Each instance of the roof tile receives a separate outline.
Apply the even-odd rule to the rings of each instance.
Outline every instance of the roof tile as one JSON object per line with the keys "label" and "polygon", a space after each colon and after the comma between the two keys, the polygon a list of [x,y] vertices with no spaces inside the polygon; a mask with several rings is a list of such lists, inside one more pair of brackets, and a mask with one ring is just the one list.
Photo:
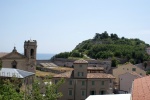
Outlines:
{"label": "roof tile", "polygon": [[132,96],[132,100],[150,100],[150,82],[149,84],[150,80],[150,76],[144,76],[146,77],[139,78],[134,80],[133,85]]}

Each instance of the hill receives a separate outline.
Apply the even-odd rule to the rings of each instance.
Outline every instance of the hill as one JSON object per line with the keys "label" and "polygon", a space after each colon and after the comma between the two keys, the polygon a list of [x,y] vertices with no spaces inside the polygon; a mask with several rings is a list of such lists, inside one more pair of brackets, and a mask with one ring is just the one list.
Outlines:
{"label": "hill", "polygon": [[102,33],[96,33],[93,39],[89,39],[84,41],[83,42],[78,44],[75,48],[75,49],[70,52],[63,52],[54,56],[56,58],[65,58],[74,57],[85,58],[89,58],[87,57],[94,59],[106,59],[115,57],[116,58],[126,59],[126,60],[131,62],[134,63],[139,63],[150,59],[150,58],[147,54],[145,50],[149,45],[150,44],[147,44],[143,41],[139,39],[135,38],[136,39],[130,39],[123,37],[119,38],[117,34],[110,33],[112,34],[109,35],[106,31]]}

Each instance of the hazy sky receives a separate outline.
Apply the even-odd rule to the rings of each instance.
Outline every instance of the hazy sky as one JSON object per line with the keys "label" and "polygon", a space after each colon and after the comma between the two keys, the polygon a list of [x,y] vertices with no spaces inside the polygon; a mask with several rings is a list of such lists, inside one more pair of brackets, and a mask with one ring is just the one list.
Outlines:
{"label": "hazy sky", "polygon": [[38,45],[37,52],[40,53],[57,53],[66,51],[70,51],[75,48],[76,45],[84,40],[89,39],[94,37],[95,33],[101,33],[105,31],[109,33],[116,33],[119,37],[123,36],[127,38],[138,38],[146,42],[146,43],[150,44],[150,0],[0,0],[0,52],[11,52],[15,43],[16,49],[17,47],[18,52],[23,53],[23,47],[24,41],[30,39],[37,40]]}

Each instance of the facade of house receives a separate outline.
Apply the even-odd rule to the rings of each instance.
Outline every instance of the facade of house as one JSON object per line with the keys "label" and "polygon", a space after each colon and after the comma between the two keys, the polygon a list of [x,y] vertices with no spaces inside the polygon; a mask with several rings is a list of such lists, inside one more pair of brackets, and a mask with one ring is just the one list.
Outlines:
{"label": "facade of house", "polygon": [[146,76],[146,72],[138,67],[130,63],[128,63],[123,65],[116,67],[118,68],[113,69],[113,74],[116,79],[116,81],[119,85],[119,75],[123,74],[127,72],[132,72],[130,73],[135,72],[138,74],[142,76]]}
{"label": "facade of house", "polygon": [[134,80],[132,87],[132,89],[131,100],[150,100],[150,76],[144,76],[146,77],[139,78]]}
{"label": "facade of house", "polygon": [[122,92],[123,91],[127,93],[131,93],[132,87],[132,83],[134,80],[135,79],[142,77],[142,76],[134,72],[126,72],[126,73],[119,75],[119,88]]}
{"label": "facade of house", "polygon": [[84,100],[90,95],[94,95],[111,94],[113,91],[113,82],[115,78],[115,77],[110,74],[107,74],[101,71],[104,69],[100,68],[97,68],[93,67],[88,68],[88,62],[84,60],[78,60],[74,62],[73,67],[74,65],[74,69],[75,70],[60,74],[54,76],[52,80],[55,84],[56,83],[61,79],[59,78],[63,78],[65,79],[65,83],[59,88],[59,91],[62,92],[63,96],[63,97],[58,100]]}
{"label": "facade of house", "polygon": [[13,48],[15,49],[11,50],[13,51],[4,55],[1,55],[0,59],[2,62],[2,67],[5,68],[14,68],[27,71],[32,72],[36,73],[35,72],[36,68],[35,69],[36,63],[36,52],[37,44],[36,40],[27,40],[29,41],[25,41],[24,44],[24,54],[22,54],[17,52],[16,47]]}

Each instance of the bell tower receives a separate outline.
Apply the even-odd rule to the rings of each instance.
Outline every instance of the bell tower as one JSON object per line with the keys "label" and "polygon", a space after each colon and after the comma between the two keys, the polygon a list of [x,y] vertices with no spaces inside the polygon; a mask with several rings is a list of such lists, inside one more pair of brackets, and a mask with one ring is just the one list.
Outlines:
{"label": "bell tower", "polygon": [[30,40],[32,39],[29,40],[24,42],[24,57],[25,55],[28,59],[28,62],[27,67],[28,65],[28,71],[33,72],[35,72],[36,68],[35,69],[36,65],[36,59],[37,45],[37,41],[35,40]]}
{"label": "bell tower", "polygon": [[37,45],[37,44],[36,40],[27,40],[29,41],[25,41],[24,44],[24,54],[27,58],[32,59],[36,59],[36,53],[37,49],[36,51]]}

